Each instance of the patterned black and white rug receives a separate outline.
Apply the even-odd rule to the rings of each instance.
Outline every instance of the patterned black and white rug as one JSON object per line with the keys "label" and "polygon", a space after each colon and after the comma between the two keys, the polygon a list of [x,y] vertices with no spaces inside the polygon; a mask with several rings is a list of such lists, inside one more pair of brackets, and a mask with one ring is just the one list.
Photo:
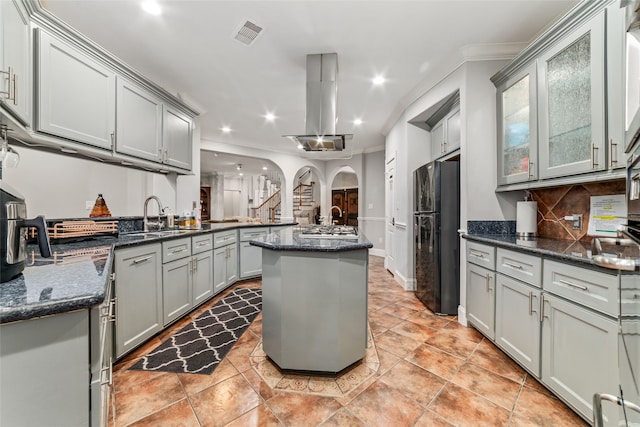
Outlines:
{"label": "patterned black and white rug", "polygon": [[261,289],[238,288],[225,297],[159,346],[128,369],[182,373],[211,374],[259,313],[262,305]]}

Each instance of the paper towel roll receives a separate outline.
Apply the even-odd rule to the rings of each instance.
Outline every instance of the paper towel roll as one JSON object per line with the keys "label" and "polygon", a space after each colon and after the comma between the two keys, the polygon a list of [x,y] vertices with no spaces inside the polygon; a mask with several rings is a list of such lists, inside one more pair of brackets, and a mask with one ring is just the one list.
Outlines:
{"label": "paper towel roll", "polygon": [[537,201],[517,201],[516,224],[516,235],[519,237],[528,237],[537,236]]}

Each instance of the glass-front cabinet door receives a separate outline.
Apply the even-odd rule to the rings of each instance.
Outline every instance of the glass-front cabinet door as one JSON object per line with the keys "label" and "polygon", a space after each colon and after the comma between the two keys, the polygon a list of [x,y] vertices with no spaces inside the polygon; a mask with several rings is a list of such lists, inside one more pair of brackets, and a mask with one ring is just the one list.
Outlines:
{"label": "glass-front cabinet door", "polygon": [[604,30],[604,11],[592,19],[578,27],[541,56],[538,60],[539,115],[539,150],[540,160],[539,171],[541,179],[602,170],[606,168],[605,155],[606,142],[605,125]]}
{"label": "glass-front cabinet door", "polygon": [[502,185],[533,180],[537,179],[537,134],[536,69],[535,62],[509,79],[497,89],[498,143],[498,184]]}

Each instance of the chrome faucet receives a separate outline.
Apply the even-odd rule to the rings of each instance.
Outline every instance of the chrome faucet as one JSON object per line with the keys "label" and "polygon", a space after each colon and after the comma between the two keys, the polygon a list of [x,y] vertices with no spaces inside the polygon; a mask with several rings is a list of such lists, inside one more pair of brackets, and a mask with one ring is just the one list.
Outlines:
{"label": "chrome faucet", "polygon": [[334,208],[338,210],[339,214],[339,217],[342,217],[343,213],[340,207],[336,206],[332,206],[330,210],[330,212],[332,212]]}
{"label": "chrome faucet", "polygon": [[[164,223],[160,220],[160,216],[164,213],[164,209],[160,200],[157,196],[152,195],[147,198],[144,203],[144,211],[143,226],[144,231],[149,231],[149,225],[154,226],[158,228],[158,230],[163,229]],[[157,222],[149,222],[147,212],[148,208],[148,204],[150,200],[154,200],[157,202],[159,210],[159,216]]]}

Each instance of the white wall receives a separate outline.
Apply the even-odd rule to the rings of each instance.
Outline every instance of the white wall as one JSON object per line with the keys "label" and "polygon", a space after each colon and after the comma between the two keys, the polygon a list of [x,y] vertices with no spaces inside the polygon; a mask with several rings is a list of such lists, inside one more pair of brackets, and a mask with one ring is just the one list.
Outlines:
{"label": "white wall", "polygon": [[372,255],[384,256],[385,252],[385,224],[384,211],[385,213],[384,169],[385,151],[378,151],[364,154],[364,163],[362,180],[363,184],[360,188],[359,193],[359,199],[361,199],[363,210],[359,212],[358,222],[359,228],[369,240],[374,244],[374,248],[370,251]]}
{"label": "white wall", "polygon": [[[199,174],[200,168],[199,130],[197,119],[194,131],[193,175],[179,177],[176,173],[166,174],[154,173],[58,154],[17,146],[13,147],[20,155],[20,163],[16,169],[3,169],[3,181],[18,191],[26,198],[28,216],[44,215],[47,219],[87,218],[92,210],[84,208],[87,201],[95,201],[98,194],[102,194],[112,216],[142,216],[144,201],[150,195],[157,195],[165,206],[176,212],[191,209],[193,201],[199,201]],[[158,213],[154,203],[150,203],[150,214]]]}

